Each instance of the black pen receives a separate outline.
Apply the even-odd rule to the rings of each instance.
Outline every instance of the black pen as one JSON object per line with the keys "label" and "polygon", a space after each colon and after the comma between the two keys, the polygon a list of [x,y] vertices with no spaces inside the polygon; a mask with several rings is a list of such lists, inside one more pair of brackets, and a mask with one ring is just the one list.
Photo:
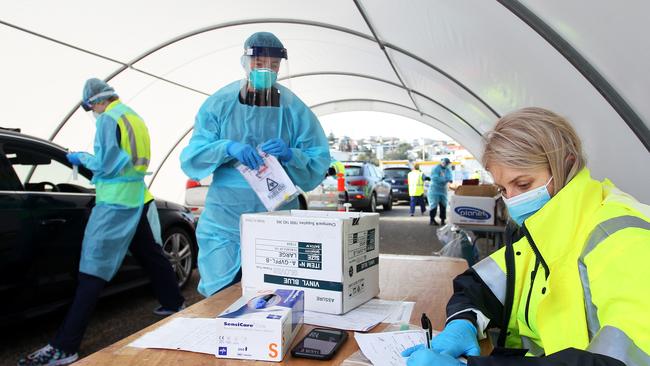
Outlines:
{"label": "black pen", "polygon": [[427,348],[430,349],[431,327],[431,323],[428,317],[427,317],[425,313],[423,313],[421,317],[421,321],[422,327],[425,331],[426,332],[425,336],[427,341]]}

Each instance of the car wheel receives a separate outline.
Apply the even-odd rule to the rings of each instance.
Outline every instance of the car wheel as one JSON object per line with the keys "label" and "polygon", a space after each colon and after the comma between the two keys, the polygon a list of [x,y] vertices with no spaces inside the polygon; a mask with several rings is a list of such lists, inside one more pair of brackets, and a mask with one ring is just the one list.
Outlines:
{"label": "car wheel", "polygon": [[390,194],[386,203],[383,204],[383,209],[384,211],[388,211],[392,210],[393,202],[393,198],[392,194]]}
{"label": "car wheel", "polygon": [[376,194],[374,192],[371,196],[369,204],[366,208],[366,211],[369,212],[376,212],[377,210]]}
{"label": "car wheel", "polygon": [[178,283],[179,287],[184,287],[188,282],[190,278],[195,256],[191,238],[185,230],[179,227],[173,227],[166,231],[163,237],[163,250],[171,264]]}

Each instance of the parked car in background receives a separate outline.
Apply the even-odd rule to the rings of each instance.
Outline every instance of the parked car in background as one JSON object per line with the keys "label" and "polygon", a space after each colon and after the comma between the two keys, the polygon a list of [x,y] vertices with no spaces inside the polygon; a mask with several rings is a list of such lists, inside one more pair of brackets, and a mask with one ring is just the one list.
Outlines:
{"label": "parked car in background", "polygon": [[[0,324],[17,321],[30,317],[46,313],[71,302],[76,288],[81,248],[85,227],[95,200],[95,191],[91,184],[92,172],[80,166],[76,180],[72,168],[65,156],[68,150],[51,142],[0,128],[0,299]],[[158,208],[162,231],[163,247],[174,269],[179,285],[183,286],[187,283],[196,264],[197,248],[193,216],[187,207],[157,199],[155,202]],[[127,255],[115,277],[103,291],[102,296],[108,295],[148,283],[150,279],[134,258]]]}
{"label": "parked car in background", "polygon": [[[204,178],[199,181],[188,179],[186,183],[185,200],[185,205],[188,206],[194,215],[197,221],[203,211],[208,190],[212,182],[212,175],[207,176],[209,177]],[[308,209],[307,202],[307,196],[303,191],[299,189],[299,209],[304,210]]]}
{"label": "parked car in background", "polygon": [[376,212],[378,204],[384,207],[382,208],[387,211],[392,209],[393,197],[391,190],[391,184],[385,180],[382,172],[374,164],[367,162],[344,162],[345,168],[346,189],[348,194],[348,198],[353,208],[364,210],[370,212]]}
{"label": "parked car in background", "polygon": [[408,174],[411,170],[409,167],[406,166],[402,167],[387,167],[383,169],[384,179],[391,184],[391,189],[394,202],[395,201],[400,200],[404,200],[409,201],[410,199],[408,188]]}
{"label": "parked car in background", "polygon": [[312,210],[339,210],[339,202],[344,203],[349,201],[347,190],[340,192],[338,190],[338,181],[335,168],[330,166],[324,180],[313,190],[307,193],[307,206]]}

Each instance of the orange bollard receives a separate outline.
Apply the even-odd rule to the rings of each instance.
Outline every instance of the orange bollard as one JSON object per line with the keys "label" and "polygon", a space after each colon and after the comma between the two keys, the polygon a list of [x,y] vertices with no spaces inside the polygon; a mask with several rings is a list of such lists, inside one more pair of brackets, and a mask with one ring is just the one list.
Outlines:
{"label": "orange bollard", "polygon": [[345,205],[344,207],[345,201],[345,181],[343,173],[337,173],[337,184],[338,198],[337,211],[345,212],[346,210]]}

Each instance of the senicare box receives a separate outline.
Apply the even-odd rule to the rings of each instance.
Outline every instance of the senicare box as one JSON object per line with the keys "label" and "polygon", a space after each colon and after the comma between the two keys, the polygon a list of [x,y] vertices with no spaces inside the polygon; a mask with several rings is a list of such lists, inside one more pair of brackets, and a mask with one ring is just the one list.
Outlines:
{"label": "senicare box", "polygon": [[278,288],[291,289],[301,289],[305,291],[305,310],[336,314],[342,314],[364,303],[379,294],[379,213],[368,213],[293,210],[241,215],[242,290],[245,295],[264,289]]}
{"label": "senicare box", "polygon": [[218,344],[215,357],[221,358],[272,361],[280,362],[288,351],[294,338],[302,326],[304,317],[304,292],[300,290],[288,290],[279,289],[272,291],[265,291],[240,298],[221,314],[217,318],[217,326]]}

